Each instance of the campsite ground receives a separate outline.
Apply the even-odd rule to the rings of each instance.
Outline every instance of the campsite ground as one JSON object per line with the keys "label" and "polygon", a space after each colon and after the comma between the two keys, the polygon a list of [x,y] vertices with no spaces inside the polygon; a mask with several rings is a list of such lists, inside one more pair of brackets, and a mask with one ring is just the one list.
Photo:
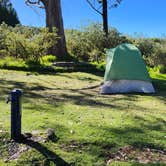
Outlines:
{"label": "campsite ground", "polygon": [[[1,70],[0,73],[0,138],[0,165],[60,165],[83,165],[92,166],[90,165],[100,166],[108,164],[113,165],[143,165],[149,163],[148,165],[164,165],[166,162],[166,155],[164,150],[166,147],[166,133],[164,133],[166,126],[166,75],[150,72],[157,90],[157,94],[145,95],[136,94],[118,95],[99,95],[99,88],[90,89],[88,87],[101,84],[102,77],[95,74],[91,74],[80,72],[49,74],[39,74],[28,72]],[[5,103],[5,96],[14,88],[18,88],[23,89],[23,109],[22,114],[23,132],[30,132],[40,139],[36,142],[32,139],[21,144],[15,143],[9,140],[10,122],[10,105]],[[49,141],[45,133],[48,128],[54,129],[54,134]]]}

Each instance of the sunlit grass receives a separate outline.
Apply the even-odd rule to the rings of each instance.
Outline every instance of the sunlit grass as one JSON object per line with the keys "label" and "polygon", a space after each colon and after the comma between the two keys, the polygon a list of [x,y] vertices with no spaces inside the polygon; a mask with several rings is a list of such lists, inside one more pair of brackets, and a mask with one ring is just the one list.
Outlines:
{"label": "sunlit grass", "polygon": [[[100,166],[105,165],[110,153],[115,151],[124,146],[129,145],[137,147],[148,147],[158,149],[162,149],[166,148],[165,138],[166,114],[166,99],[166,75],[155,73],[151,71],[150,73],[154,81],[157,93],[152,95],[138,95],[134,94],[122,95],[99,95],[99,88],[91,89],[83,89],[92,86],[99,85],[103,78],[94,74],[90,74],[79,72],[50,74],[37,74],[14,71],[0,70],[0,90],[1,94],[0,101],[0,127],[9,134],[10,130],[10,105],[5,103],[5,98],[10,91],[15,88],[23,89],[22,132],[32,132],[33,130],[37,130],[44,134],[47,128],[53,128],[55,131],[55,135],[59,138],[57,142],[52,142],[42,143],[45,147],[57,155],[68,163],[72,163],[76,165],[96,165]],[[30,165],[32,160],[42,161],[46,158],[38,151],[34,149],[30,151],[24,152],[17,162],[17,163],[21,163],[24,161]],[[119,165],[134,165],[131,163],[119,163]],[[14,165],[17,161],[12,161],[10,165]],[[1,156],[1,162],[4,164]]]}

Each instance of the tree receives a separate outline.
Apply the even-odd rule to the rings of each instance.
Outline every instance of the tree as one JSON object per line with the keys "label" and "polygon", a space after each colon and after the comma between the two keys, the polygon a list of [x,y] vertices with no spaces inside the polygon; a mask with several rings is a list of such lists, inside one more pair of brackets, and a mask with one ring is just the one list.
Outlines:
{"label": "tree", "polygon": [[46,18],[46,27],[48,27],[50,32],[53,32],[53,28],[56,27],[57,31],[57,33],[60,38],[57,43],[50,51],[51,54],[56,55],[60,58],[62,58],[66,55],[67,55],[66,41],[65,38],[63,22],[61,7],[61,0],[25,0],[26,4],[35,5],[40,8],[44,9],[45,10]]}
{"label": "tree", "polygon": [[17,24],[21,23],[20,22],[18,18],[17,14],[15,10],[12,6],[11,2],[8,0],[0,0],[0,23],[4,22],[9,25],[14,26]]}
{"label": "tree", "polygon": [[108,8],[114,8],[118,6],[121,2],[123,0],[86,0],[87,2],[93,10],[94,10],[99,14],[102,16],[103,24],[103,30],[105,33],[107,37],[108,35]]}

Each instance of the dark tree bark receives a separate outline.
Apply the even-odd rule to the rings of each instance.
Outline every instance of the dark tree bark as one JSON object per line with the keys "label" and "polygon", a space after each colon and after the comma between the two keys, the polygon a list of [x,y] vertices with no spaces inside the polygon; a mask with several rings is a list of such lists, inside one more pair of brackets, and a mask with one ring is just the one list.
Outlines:
{"label": "dark tree bark", "polygon": [[[49,54],[50,53],[57,56],[57,57],[62,58],[67,55],[66,41],[65,38],[63,22],[61,7],[61,0],[38,0],[34,1],[30,0],[25,1],[30,4],[34,4],[41,8],[43,8],[45,9],[46,17],[46,27],[48,27],[50,32],[52,32],[54,27],[56,27],[57,31],[57,33],[60,38],[55,46],[49,50]],[[41,3],[42,1],[43,5],[42,7]]]}
{"label": "dark tree bark", "polygon": [[57,44],[56,46],[52,48],[51,53],[61,57],[66,55],[67,54],[66,43],[64,31],[63,21],[61,7],[61,1],[59,0],[48,0],[46,7],[45,5],[46,13],[46,25],[49,29],[51,33],[53,29],[51,28],[56,27],[57,29],[57,33],[59,37],[60,35],[60,39],[59,39]]}
{"label": "dark tree bark", "polygon": [[120,4],[122,0],[86,0],[92,9],[96,11],[96,12],[102,16],[103,24],[103,30],[105,33],[107,38],[108,34],[108,4],[110,4],[110,8],[112,8],[116,7]]}

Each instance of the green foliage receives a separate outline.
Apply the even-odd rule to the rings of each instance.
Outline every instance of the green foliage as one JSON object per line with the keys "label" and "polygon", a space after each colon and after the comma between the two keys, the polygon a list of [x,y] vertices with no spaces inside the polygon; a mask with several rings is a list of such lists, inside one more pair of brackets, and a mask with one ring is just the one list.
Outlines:
{"label": "green foliage", "polygon": [[163,74],[166,73],[166,67],[163,65],[157,65],[159,66],[155,66],[152,70],[155,72]]}
{"label": "green foliage", "polygon": [[[99,65],[105,61],[105,48],[113,48],[122,43],[131,43],[136,45],[140,50],[147,65],[151,67],[158,66],[163,66],[161,70],[164,72],[166,71],[166,39],[150,38],[133,38],[126,36],[124,36],[115,29],[110,27],[107,39],[104,33],[101,24],[94,23],[86,27],[81,30],[66,30],[67,47],[68,49],[69,55],[65,57],[64,61],[74,61],[95,62]],[[42,57],[48,54],[47,50],[57,43],[58,38],[55,28],[53,33],[48,32],[48,29],[44,28],[39,28],[22,26],[18,25],[14,27],[9,26],[4,23],[0,25],[0,56],[1,58],[10,56],[16,58],[22,59],[30,62],[34,61],[45,65],[49,65],[53,62],[57,60],[56,57],[49,55],[51,56]],[[97,68],[104,68],[104,66]]]}
{"label": "green foliage", "polygon": [[137,46],[141,52],[144,57],[148,57],[152,55],[154,51],[155,47],[154,49],[155,45],[156,44],[152,41],[147,39],[139,39],[141,40],[137,40],[136,43]]}
{"label": "green foliage", "polygon": [[[161,68],[166,68],[166,39],[137,39],[135,42],[136,45],[140,50],[146,62],[146,64],[152,67],[157,66],[161,66],[159,65],[164,66]],[[162,70],[165,71],[165,70],[166,69]]]}
{"label": "green foliage", "polygon": [[164,45],[160,46],[160,48],[156,50],[155,54],[153,56],[153,62],[154,66],[161,65],[165,66],[166,69],[166,42]]}
{"label": "green foliage", "polygon": [[49,65],[56,61],[57,59],[57,57],[53,55],[45,55],[47,56],[42,56],[40,60],[41,64]]}
{"label": "green foliage", "polygon": [[127,42],[131,42],[130,41],[127,37],[121,35],[117,30],[112,28],[110,29],[108,34],[108,38],[107,39],[104,32],[103,31],[102,26],[103,25],[94,23],[89,26],[85,27],[82,31],[76,30],[66,30],[67,45],[68,51],[80,60],[87,61],[95,61],[99,62],[103,61],[105,57],[105,53],[104,49],[107,48],[112,48],[116,46],[121,43]]}
{"label": "green foliage", "polygon": [[16,58],[20,58],[24,60],[28,60],[39,61],[42,56],[47,54],[47,50],[53,46],[57,42],[58,38],[55,28],[53,32],[54,33],[50,33],[47,28],[37,28],[27,27],[21,26],[19,25],[14,28],[11,27],[6,25],[7,24],[2,24],[0,27],[0,49],[1,47],[0,54],[2,56],[11,56]]}
{"label": "green foliage", "polygon": [[105,71],[105,69],[106,63],[104,62],[100,62],[99,64],[96,60],[96,62],[91,63],[96,66],[96,68],[100,70],[101,71]]}
{"label": "green foliage", "polygon": [[27,67],[26,62],[20,59],[15,60],[17,59],[14,58],[12,57],[4,57],[6,58],[1,58],[0,63],[0,68],[10,68],[8,67],[12,68],[16,68],[14,67],[20,68],[24,68],[22,67],[26,68]]}
{"label": "green foliage", "polygon": [[12,5],[9,0],[0,0],[0,25],[3,21],[4,22],[9,25],[14,26],[17,24],[21,23],[20,22],[18,18],[17,14],[15,10],[12,6]]}
{"label": "green foliage", "polygon": [[75,57],[80,60],[85,61],[101,63],[106,60],[105,59],[105,48],[113,48],[122,43],[131,43],[136,45],[140,50],[147,65],[152,67],[160,65],[164,65],[163,69],[166,65],[166,39],[152,38],[133,38],[126,36],[124,36],[115,29],[110,27],[107,39],[103,31],[102,26],[101,24],[94,23],[86,27],[81,30],[66,30],[67,46],[69,53],[70,53]]}
{"label": "green foliage", "polygon": [[91,43],[88,43],[88,41],[85,36],[84,36],[82,32],[75,30],[68,30],[66,31],[67,47],[69,52],[74,55],[77,59],[87,61],[89,58],[89,53],[91,49]]}
{"label": "green foliage", "polygon": [[44,62],[55,62],[57,58],[55,57],[57,56],[51,55],[45,55],[47,56],[43,56],[42,59]]}

